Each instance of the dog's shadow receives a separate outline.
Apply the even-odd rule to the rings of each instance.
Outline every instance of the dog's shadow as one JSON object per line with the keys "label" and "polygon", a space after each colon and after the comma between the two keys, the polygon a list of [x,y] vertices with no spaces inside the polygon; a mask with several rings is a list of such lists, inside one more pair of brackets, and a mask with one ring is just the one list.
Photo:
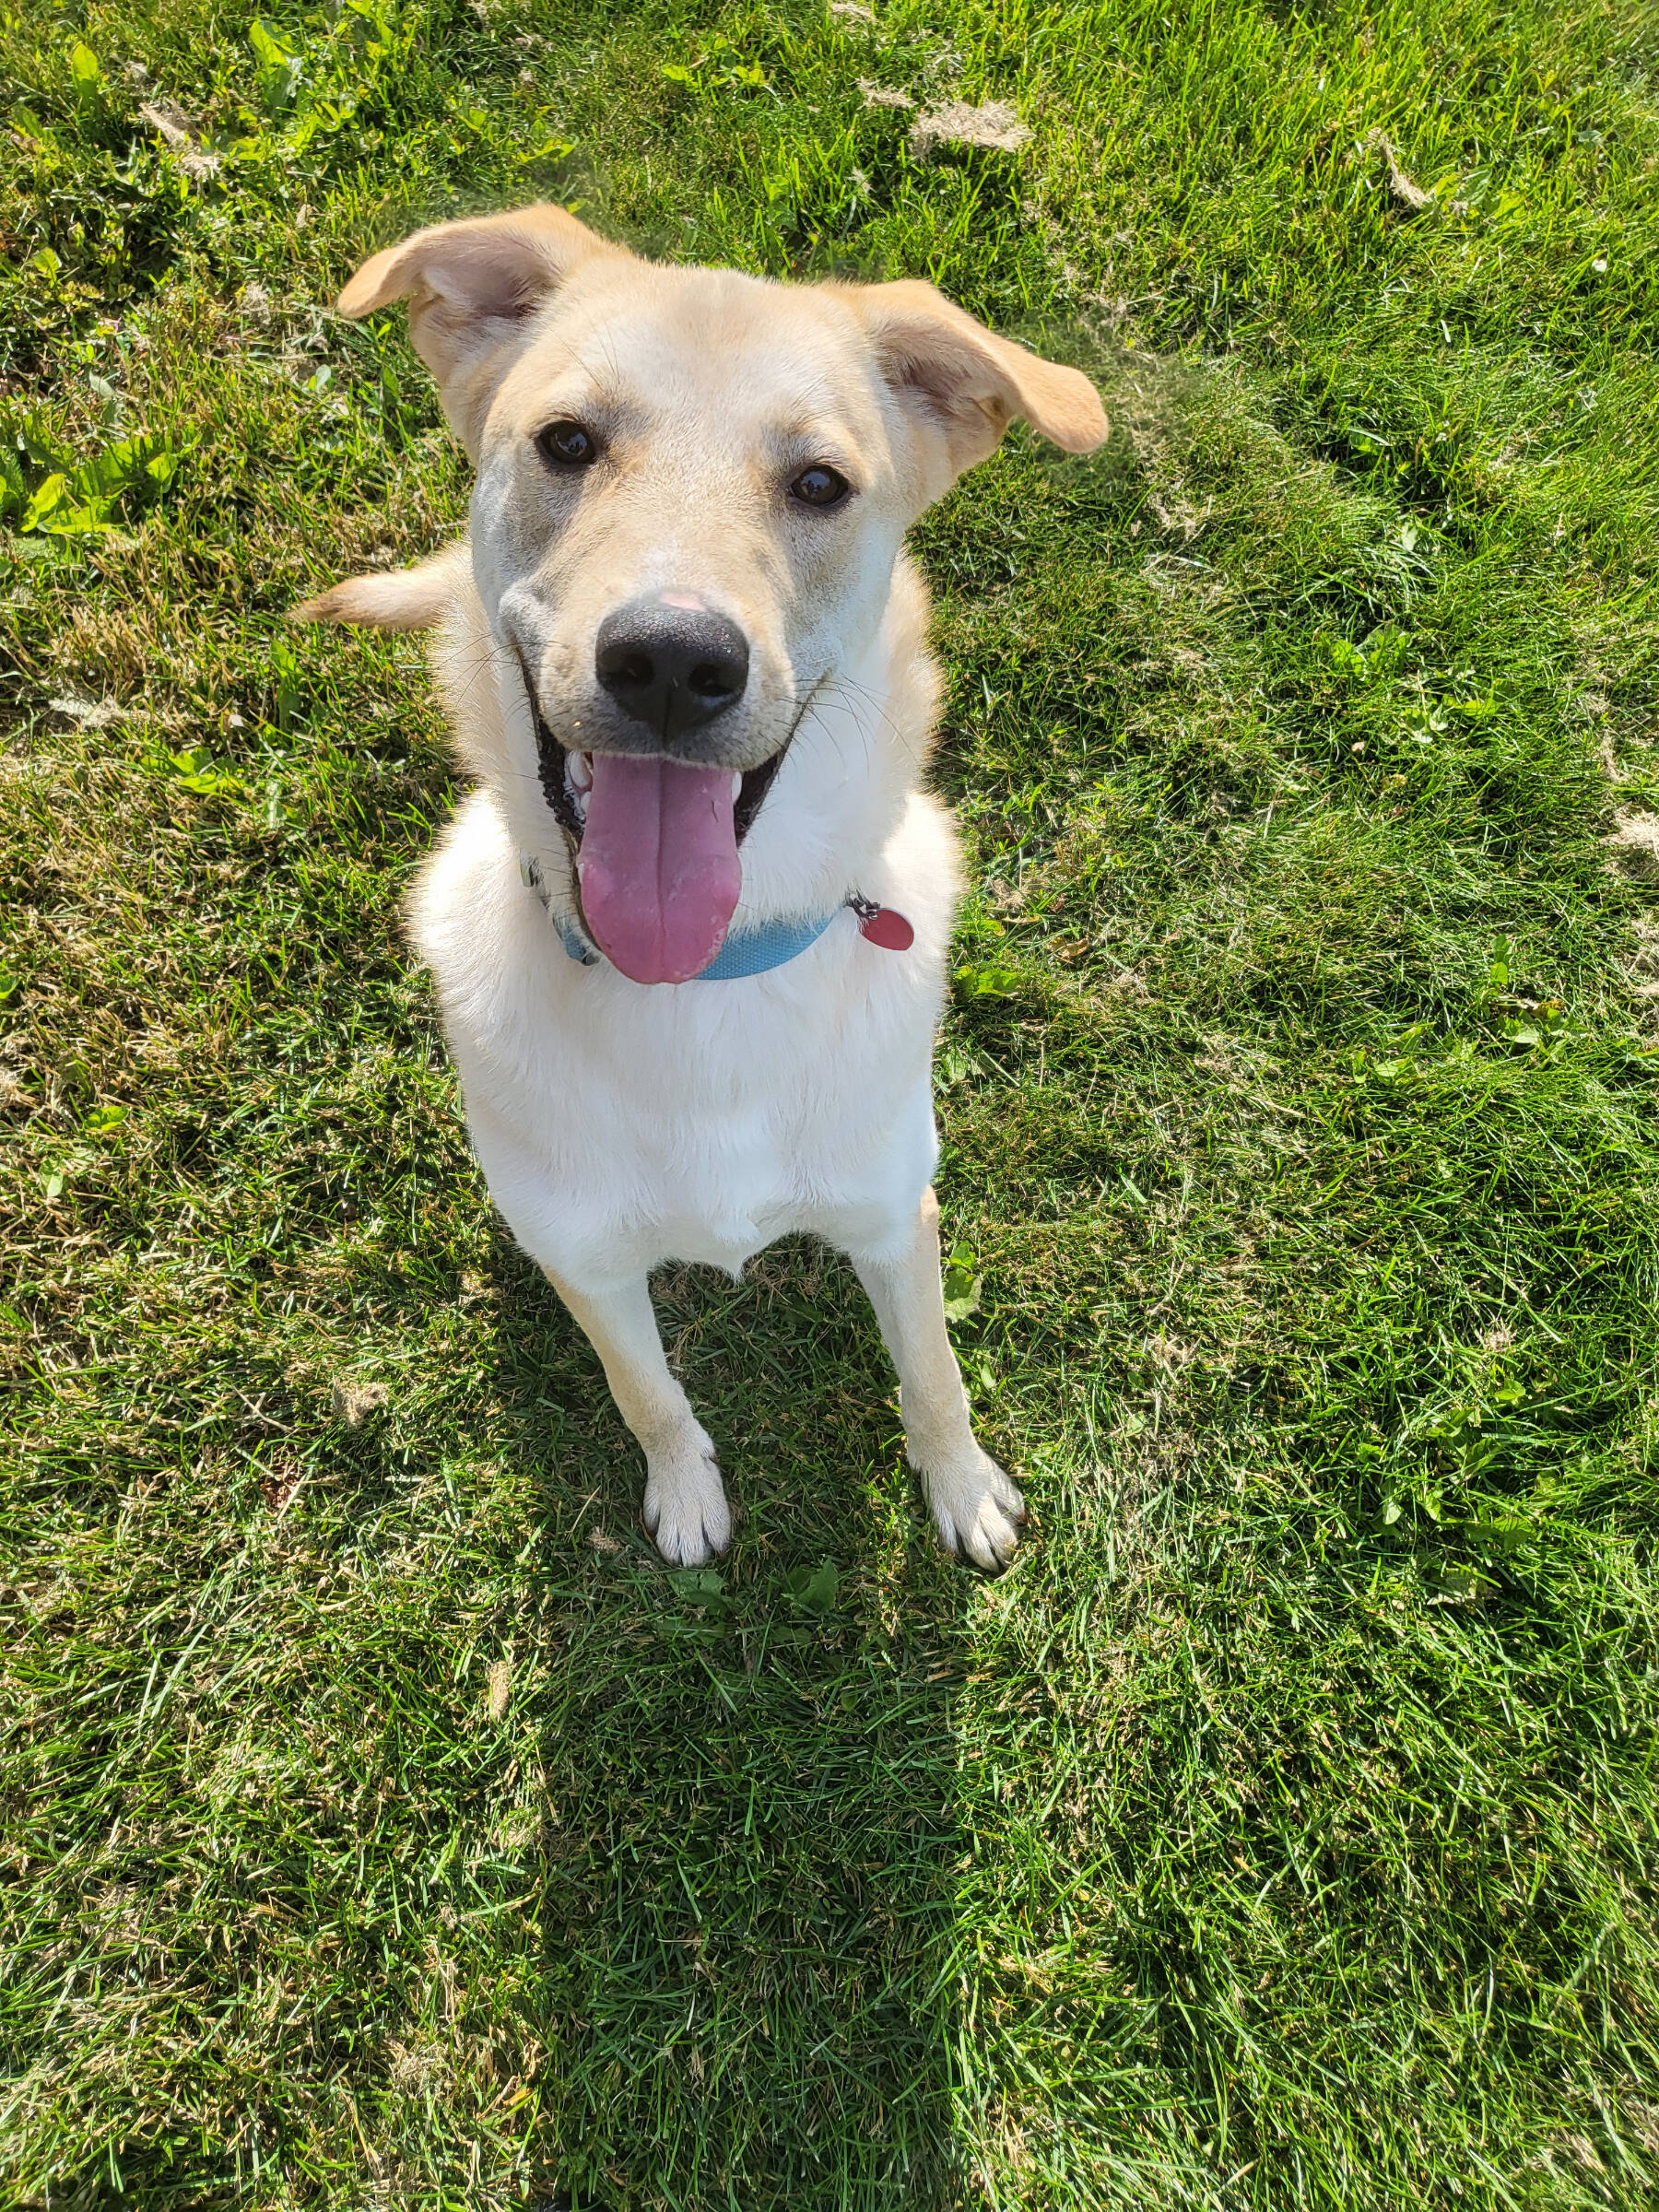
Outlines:
{"label": "dog's shadow", "polygon": [[677,1269],[653,1287],[671,1358],[721,1453],[739,1523],[729,1558],[703,1573],[665,1571],[638,1524],[642,1467],[592,1355],[545,1285],[504,1242],[497,1256],[507,1448],[532,1465],[549,1499],[548,1537],[531,1580],[515,1665],[537,1670],[532,1711],[544,1883],[525,2030],[542,2045],[547,2132],[531,2148],[542,2194],[588,2204],[942,2205],[959,2200],[952,2126],[957,1870],[970,1846],[958,1827],[953,1706],[967,1679],[960,1620],[971,1584],[938,1551],[903,1463],[893,1380],[852,1269],[803,1239],[763,1254],[742,1284]]}

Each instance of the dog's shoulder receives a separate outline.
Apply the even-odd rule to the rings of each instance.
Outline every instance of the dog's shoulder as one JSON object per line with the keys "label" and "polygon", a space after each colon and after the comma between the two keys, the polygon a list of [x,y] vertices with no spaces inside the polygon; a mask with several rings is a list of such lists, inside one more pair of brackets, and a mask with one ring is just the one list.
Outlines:
{"label": "dog's shoulder", "polygon": [[497,1003],[515,974],[530,962],[551,929],[545,913],[520,881],[518,857],[510,830],[488,785],[470,792],[443,829],[416,878],[405,904],[408,930],[417,951],[436,980],[447,1012],[476,1033],[486,1030],[507,1011]]}

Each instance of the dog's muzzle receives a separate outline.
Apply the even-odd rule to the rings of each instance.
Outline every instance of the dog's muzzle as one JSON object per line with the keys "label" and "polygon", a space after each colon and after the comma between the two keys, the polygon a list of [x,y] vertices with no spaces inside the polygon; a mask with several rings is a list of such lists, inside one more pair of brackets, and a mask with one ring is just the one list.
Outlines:
{"label": "dog's muzzle", "polygon": [[[515,645],[536,742],[539,782],[545,801],[567,839],[573,861],[579,853],[585,822],[586,793],[592,779],[587,757],[567,748],[549,726],[540,708],[535,687],[522,652]],[[734,828],[739,846],[745,839],[771,787],[799,722],[798,716],[782,746],[760,765],[743,772],[734,808]],[[670,749],[654,746],[641,747],[641,752],[659,752]]]}

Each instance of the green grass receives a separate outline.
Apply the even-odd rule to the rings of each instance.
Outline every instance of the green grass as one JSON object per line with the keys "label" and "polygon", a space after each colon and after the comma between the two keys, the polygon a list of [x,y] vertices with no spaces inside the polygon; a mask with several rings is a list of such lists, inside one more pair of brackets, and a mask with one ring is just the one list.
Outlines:
{"label": "green grass", "polygon": [[[1612,865],[1615,816],[1659,808],[1659,29],[1642,5],[886,2],[856,10],[351,0],[338,18],[179,0],[12,5],[0,18],[0,601],[5,1461],[0,1498],[0,2200],[13,2206],[708,2208],[1644,2207],[1659,2195],[1656,1135],[1653,887]],[[940,1559],[903,1466],[888,1371],[849,1271],[806,1245],[769,1253],[737,1288],[684,1271],[658,1286],[665,1331],[745,1518],[720,1585],[665,1573],[637,1528],[641,1471],[590,1354],[492,1217],[396,905],[453,789],[416,647],[288,629],[286,607],[344,572],[421,555],[462,527],[467,480],[395,317],[347,327],[325,305],[358,258],[418,221],[545,194],[653,251],[781,274],[919,274],[1098,371],[1116,428],[1100,454],[1069,464],[1018,432],[919,532],[950,681],[939,774],[969,836],[971,881],[940,1067],[946,1229],[983,1284],[958,1334],[987,1444],[1018,1472],[1038,1527],[1010,1578],[983,1585]],[[1021,152],[908,153],[906,112],[865,103],[861,78],[916,98],[1011,99],[1033,132]],[[195,180],[137,110],[165,98],[219,162]],[[1415,211],[1391,190],[1379,130],[1435,204]]]}

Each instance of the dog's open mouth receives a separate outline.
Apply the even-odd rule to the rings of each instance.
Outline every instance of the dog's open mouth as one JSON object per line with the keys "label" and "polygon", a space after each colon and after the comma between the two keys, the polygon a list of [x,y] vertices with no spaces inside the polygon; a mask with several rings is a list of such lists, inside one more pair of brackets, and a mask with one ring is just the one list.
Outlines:
{"label": "dog's open mouth", "polygon": [[[547,731],[544,743],[557,754],[565,794],[565,806],[555,811],[580,848],[585,825],[589,795],[593,785],[593,755],[567,750]],[[781,748],[757,768],[745,771],[728,771],[734,788],[734,835],[740,847],[781,765],[784,748]]]}
{"label": "dog's open mouth", "polygon": [[548,728],[527,684],[535,720],[544,794],[571,843],[582,924],[602,952],[622,973],[641,983],[678,982],[693,979],[716,957],[724,940],[740,893],[742,874],[738,850],[780,766],[784,747],[750,771],[686,765],[666,758],[569,751]]}

